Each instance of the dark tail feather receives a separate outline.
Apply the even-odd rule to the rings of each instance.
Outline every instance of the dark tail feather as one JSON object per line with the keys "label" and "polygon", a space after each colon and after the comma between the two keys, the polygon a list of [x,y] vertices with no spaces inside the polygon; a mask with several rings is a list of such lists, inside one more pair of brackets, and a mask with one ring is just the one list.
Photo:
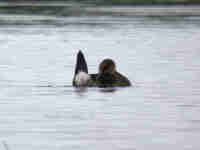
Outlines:
{"label": "dark tail feather", "polygon": [[77,55],[76,66],[75,71],[75,75],[78,74],[79,71],[82,71],[88,73],[88,70],[87,63],[82,52],[80,50]]}

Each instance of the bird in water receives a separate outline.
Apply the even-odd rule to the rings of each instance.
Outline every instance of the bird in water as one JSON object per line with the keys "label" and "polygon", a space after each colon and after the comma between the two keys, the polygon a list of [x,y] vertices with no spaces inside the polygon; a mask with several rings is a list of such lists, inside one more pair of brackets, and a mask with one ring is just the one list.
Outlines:
{"label": "bird in water", "polygon": [[98,73],[93,74],[89,74],[88,71],[87,63],[83,54],[80,50],[77,55],[76,63],[75,72],[73,79],[73,86],[78,87],[103,87],[101,88],[110,87],[122,87],[131,86],[131,82],[128,79],[128,78],[123,75],[116,70],[116,66],[115,62],[111,59],[105,59],[101,62],[99,66]]}

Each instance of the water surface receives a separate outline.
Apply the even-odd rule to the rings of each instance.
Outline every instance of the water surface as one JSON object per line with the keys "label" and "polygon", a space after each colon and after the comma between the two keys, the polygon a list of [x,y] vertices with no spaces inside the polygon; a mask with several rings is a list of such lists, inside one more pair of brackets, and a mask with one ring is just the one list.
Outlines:
{"label": "water surface", "polygon": [[[15,13],[7,11],[0,15],[0,47],[1,51],[0,62],[0,149],[21,150],[97,150],[107,149],[112,150],[153,150],[158,149],[167,150],[171,149],[184,150],[200,150],[199,140],[200,136],[200,121],[199,117],[200,111],[200,77],[200,53],[199,49],[200,33],[200,16],[175,16],[155,17],[119,16],[114,14],[88,15],[83,14],[75,15],[61,15],[57,9],[57,14],[51,13]],[[88,66],[91,73],[97,72],[98,64],[105,58],[113,58],[116,62],[118,70],[129,78],[133,85],[129,88],[118,88],[112,92],[106,92],[96,88],[90,88],[82,90],[76,89],[71,86],[75,63],[75,56],[79,49],[83,51],[88,62]]]}

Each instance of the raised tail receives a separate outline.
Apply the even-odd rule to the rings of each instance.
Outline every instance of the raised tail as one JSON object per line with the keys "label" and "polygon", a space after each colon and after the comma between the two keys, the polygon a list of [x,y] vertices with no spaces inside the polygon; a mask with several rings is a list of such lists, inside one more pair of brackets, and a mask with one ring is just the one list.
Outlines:
{"label": "raised tail", "polygon": [[87,73],[88,73],[88,70],[87,63],[82,52],[83,51],[79,51],[77,55],[76,64],[75,71],[75,75],[76,75],[81,71]]}
{"label": "raised tail", "polygon": [[73,81],[73,85],[76,86],[81,86],[85,85],[83,86],[87,85],[87,83],[89,79],[88,70],[87,63],[82,52],[80,50],[77,55],[75,70],[74,78]]}

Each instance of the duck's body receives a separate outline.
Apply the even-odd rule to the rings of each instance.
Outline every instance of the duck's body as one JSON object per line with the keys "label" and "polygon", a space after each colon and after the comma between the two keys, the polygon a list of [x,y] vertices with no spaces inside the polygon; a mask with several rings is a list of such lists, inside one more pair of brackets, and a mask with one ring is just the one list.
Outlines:
{"label": "duck's body", "polygon": [[[89,74],[90,76],[90,80],[88,86],[96,86],[100,85],[102,81],[100,81],[101,76],[104,79],[103,80],[105,81],[106,79],[104,78],[109,78],[107,79],[112,78],[109,80],[113,80],[110,82],[114,82],[112,84],[112,86],[120,87],[127,86],[131,86],[131,82],[126,78],[128,77],[126,77],[120,73],[118,72],[116,72],[113,74],[110,75],[113,76],[114,77],[107,77],[109,76],[108,74],[106,75],[100,75],[99,73],[93,74]],[[103,77],[102,76],[106,76],[104,77]]]}
{"label": "duck's body", "polygon": [[79,87],[79,86],[98,87],[120,87],[131,86],[131,82],[129,81],[127,77],[116,71],[116,69],[114,61],[110,59],[105,59],[100,63],[99,68],[99,72],[94,74],[88,74],[88,69],[86,61],[82,52],[80,50],[77,55],[77,60],[76,64],[75,73],[73,81],[73,86]]}

